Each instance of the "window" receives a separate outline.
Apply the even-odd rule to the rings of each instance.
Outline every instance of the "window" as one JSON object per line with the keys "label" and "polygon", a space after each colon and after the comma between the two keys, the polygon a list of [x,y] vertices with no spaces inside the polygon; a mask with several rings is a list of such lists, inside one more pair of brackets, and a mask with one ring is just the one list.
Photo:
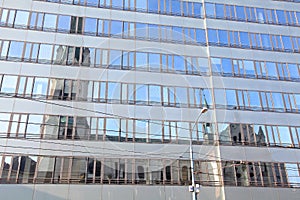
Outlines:
{"label": "window", "polygon": [[228,109],[236,109],[237,107],[236,91],[234,90],[228,90],[227,88],[226,92],[227,108]]}
{"label": "window", "polygon": [[114,119],[106,118],[106,140],[113,141],[119,141],[119,137],[120,131],[119,133],[120,127],[120,120],[118,119]]}
{"label": "window", "polygon": [[150,12],[157,13],[158,11],[158,7],[159,3],[158,0],[148,0],[148,11]]}
{"label": "window", "polygon": [[292,145],[291,137],[290,132],[288,128],[288,127],[279,126],[278,128],[281,144],[281,145],[287,147]]}
{"label": "window", "polygon": [[38,62],[41,63],[51,63],[52,57],[53,45],[41,44],[39,49],[38,58]]}
{"label": "window", "polygon": [[[27,126],[26,131],[26,138],[36,138],[36,139],[41,137],[42,132],[43,116],[44,115],[36,115],[30,114],[28,118]],[[52,134],[54,134],[53,132]]]}
{"label": "window", "polygon": [[121,67],[122,55],[122,51],[116,50],[110,50],[109,59],[109,68],[120,69]]}
{"label": "window", "polygon": [[284,110],[284,105],[282,95],[281,93],[272,93],[273,102],[274,108],[275,110],[283,112]]}
{"label": "window", "polygon": [[3,136],[5,137],[7,135],[9,122],[10,118],[10,114],[2,113],[0,113],[0,133],[1,137]]}
{"label": "window", "polygon": [[146,11],[147,9],[147,1],[143,0],[136,0],[136,10],[141,11]]}
{"label": "window", "polygon": [[43,30],[48,31],[56,31],[56,25],[57,19],[57,15],[51,14],[45,14],[44,17],[43,26]]}
{"label": "window", "polygon": [[[219,122],[218,127],[219,135],[219,139],[221,144],[231,144],[231,139],[230,128],[229,124],[220,124]],[[233,140],[234,144],[235,143],[237,142],[237,138],[234,137]]]}
{"label": "window", "polygon": [[224,19],[225,18],[225,14],[224,5],[222,4],[215,4],[216,14],[216,18]]}
{"label": "window", "polygon": [[112,8],[122,9],[123,7],[123,0],[112,0],[111,4]]}
{"label": "window", "polygon": [[136,62],[135,67],[136,65],[137,70],[145,68],[143,69],[147,69],[148,65],[148,58],[147,53],[140,52],[136,52]]}
{"label": "window", "polygon": [[240,32],[240,38],[242,47],[249,48],[250,47],[250,43],[248,33],[244,32]]}
{"label": "window", "polygon": [[219,58],[211,58],[212,71],[214,75],[220,75],[222,74],[221,63],[221,59]]}
{"label": "window", "polygon": [[249,95],[250,107],[255,110],[257,110],[261,108],[260,99],[260,97],[258,92],[250,91],[249,90],[248,95]]}
{"label": "window", "polygon": [[122,30],[123,26],[123,22],[119,21],[116,21],[112,20],[111,23],[111,27],[110,34],[114,36],[117,36],[122,37],[122,32],[123,32]]}
{"label": "window", "polygon": [[226,102],[225,90],[223,89],[216,89],[214,90],[215,96],[216,109],[217,108],[223,108],[227,105]]}
{"label": "window", "polygon": [[97,25],[96,27],[97,23],[97,19],[93,18],[85,18],[85,21],[84,34],[91,35],[96,35],[97,29],[96,31]]}
{"label": "window", "polygon": [[45,98],[47,94],[48,84],[48,78],[35,78],[34,85],[32,93],[33,97],[39,98],[37,97],[43,97]]}
{"label": "window", "polygon": [[1,87],[1,91],[2,93],[6,93],[8,94],[6,95],[15,94],[16,90],[17,83],[18,77],[16,76],[11,76],[5,75],[3,78]]}
{"label": "window", "polygon": [[296,165],[298,164],[292,164],[288,163],[286,164],[285,165],[286,169],[288,178],[288,181],[290,185],[290,186],[294,187],[292,186],[298,187],[300,182],[299,166]]}
{"label": "window", "polygon": [[149,59],[149,67],[150,71],[160,71],[160,54],[152,53],[148,53]]}
{"label": "window", "polygon": [[207,18],[208,17],[214,17],[215,15],[215,4],[209,3],[205,3],[206,11]]}
{"label": "window", "polygon": [[19,60],[17,61],[21,60],[23,52],[24,44],[24,42],[11,41],[8,53],[8,60]]}
{"label": "window", "polygon": [[218,41],[217,30],[212,29],[208,29],[208,39],[209,43],[216,44],[218,44],[219,40]]}
{"label": "window", "polygon": [[152,105],[161,105],[161,86],[150,85],[149,88],[149,104]]}
{"label": "window", "polygon": [[20,27],[25,28],[27,26],[29,18],[29,12],[19,10],[16,12],[15,23],[15,27]]}
{"label": "window", "polygon": [[146,105],[148,104],[149,94],[148,89],[148,85],[141,85],[137,84],[136,87],[136,103],[139,104],[146,104]]}

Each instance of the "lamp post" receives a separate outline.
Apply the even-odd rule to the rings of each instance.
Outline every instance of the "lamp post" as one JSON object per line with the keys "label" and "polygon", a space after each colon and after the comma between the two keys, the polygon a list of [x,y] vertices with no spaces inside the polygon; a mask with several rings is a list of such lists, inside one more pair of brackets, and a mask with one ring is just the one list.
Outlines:
{"label": "lamp post", "polygon": [[194,167],[193,151],[192,142],[192,135],[193,131],[196,126],[198,121],[202,115],[203,114],[207,112],[208,110],[208,108],[207,107],[203,107],[194,124],[190,132],[190,161],[191,169],[192,183],[192,187],[191,185],[189,190],[193,193],[192,194],[193,200],[197,200],[197,196],[195,184]]}

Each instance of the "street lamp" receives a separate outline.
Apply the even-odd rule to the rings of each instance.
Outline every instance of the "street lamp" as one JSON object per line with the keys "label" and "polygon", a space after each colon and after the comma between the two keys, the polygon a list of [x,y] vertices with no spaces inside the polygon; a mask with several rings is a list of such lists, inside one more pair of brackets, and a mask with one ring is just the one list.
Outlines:
{"label": "street lamp", "polygon": [[197,200],[197,196],[195,184],[194,167],[193,151],[192,144],[192,135],[193,131],[196,126],[198,121],[202,115],[203,114],[207,112],[208,110],[208,108],[207,107],[203,107],[197,118],[194,123],[193,127],[190,132],[190,158],[191,172],[192,180],[192,184],[189,189],[190,193],[191,191],[192,193],[193,200]]}

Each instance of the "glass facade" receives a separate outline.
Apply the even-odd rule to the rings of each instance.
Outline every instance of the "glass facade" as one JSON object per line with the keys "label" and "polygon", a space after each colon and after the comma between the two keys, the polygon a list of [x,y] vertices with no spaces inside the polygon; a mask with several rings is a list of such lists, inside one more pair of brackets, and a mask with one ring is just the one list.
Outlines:
{"label": "glass facade", "polygon": [[[299,146],[300,142],[300,33],[300,5],[297,1],[269,0],[260,4],[243,0],[226,2],[215,0],[26,0],[18,5],[0,0],[0,180],[5,188],[8,184],[46,186],[56,184],[81,185],[122,185],[133,188],[158,186],[166,197],[165,186],[172,188],[184,187],[187,196],[175,198],[180,192],[174,192],[174,200],[190,197],[187,186],[192,184],[192,172],[196,183],[203,186],[204,196],[212,187],[216,192],[205,199],[240,199],[241,196],[229,193],[233,187],[236,191],[250,190],[253,199],[262,199],[266,197],[255,198],[257,188],[265,194],[285,190],[287,195],[268,199],[292,199],[299,194],[300,174]],[[192,162],[189,154],[190,147],[194,149]],[[208,112],[201,114],[202,108],[207,108]],[[65,196],[61,199],[72,199]]]}

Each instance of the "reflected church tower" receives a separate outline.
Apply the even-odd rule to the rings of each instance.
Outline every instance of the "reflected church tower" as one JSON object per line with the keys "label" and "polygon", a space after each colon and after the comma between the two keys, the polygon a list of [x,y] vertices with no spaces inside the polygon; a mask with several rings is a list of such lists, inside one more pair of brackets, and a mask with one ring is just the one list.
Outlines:
{"label": "reflected church tower", "polygon": [[[45,124],[40,128],[44,139],[74,139],[72,140],[80,139],[87,140],[89,133],[89,126],[86,117],[60,116],[49,116],[45,116]],[[74,80],[52,79],[51,78],[50,83],[51,84],[49,93],[50,99],[57,100],[66,100],[70,101],[74,100],[83,101],[87,100],[89,82],[82,80]],[[59,45],[56,50],[56,56],[54,60],[54,64],[71,65],[75,65],[90,66],[90,52],[89,48],[70,47]],[[41,181],[47,182],[53,182],[64,183],[64,180],[68,180],[67,174],[60,174],[60,173],[56,166],[60,166],[64,168],[68,166],[67,162],[57,158],[44,158],[40,163],[39,172]],[[75,171],[82,172],[77,175],[84,178],[86,175],[85,169],[81,169],[82,165],[85,161],[78,160],[77,162],[73,161],[73,167],[78,169]]]}

